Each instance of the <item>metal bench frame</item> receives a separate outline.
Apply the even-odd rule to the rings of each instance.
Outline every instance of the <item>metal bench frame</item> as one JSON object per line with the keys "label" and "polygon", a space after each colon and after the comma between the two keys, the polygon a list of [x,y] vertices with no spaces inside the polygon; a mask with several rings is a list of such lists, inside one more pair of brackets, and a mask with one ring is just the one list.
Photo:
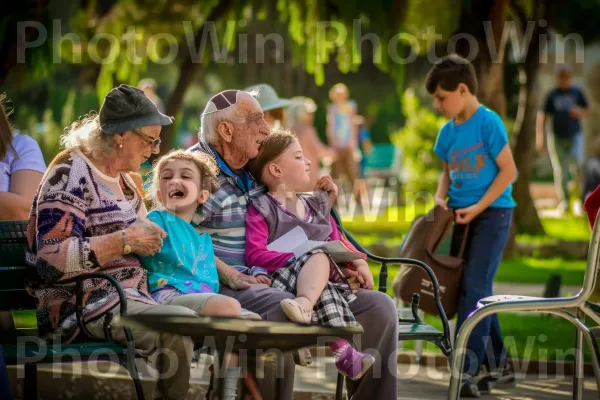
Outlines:
{"label": "metal bench frame", "polygon": [[[478,308],[468,317],[459,330],[455,345],[455,353],[452,359],[451,375],[448,399],[455,400],[459,398],[460,385],[462,377],[467,344],[472,331],[479,322],[488,316],[502,312],[519,312],[530,311],[557,315],[572,323],[577,328],[575,348],[575,367],[573,379],[573,399],[581,400],[583,393],[583,339],[585,339],[591,351],[593,367],[598,390],[600,393],[600,353],[596,339],[600,337],[600,307],[587,301],[593,291],[596,284],[600,258],[600,212],[596,218],[589,246],[586,268],[582,289],[575,296],[559,298],[544,298],[520,296],[494,296],[482,299],[478,304]],[[585,321],[586,315],[595,323],[595,327],[590,328]]]}
{"label": "metal bench frame", "polygon": [[[44,357],[35,361],[30,360],[32,355],[37,355],[35,350],[25,348],[25,355],[18,348],[16,357],[12,357],[7,360],[7,365],[24,365],[23,394],[23,400],[38,399],[37,372],[37,364],[50,362],[79,350],[85,353],[91,349],[106,348],[116,352],[120,362],[126,367],[134,383],[137,399],[143,400],[144,396],[135,360],[136,356],[135,343],[130,328],[124,328],[128,344],[124,345],[109,341],[101,340],[92,336],[87,329],[83,320],[83,281],[90,279],[105,279],[114,287],[119,297],[120,314],[127,315],[127,305],[125,293],[115,278],[103,273],[92,272],[70,279],[61,281],[56,286],[75,285],[76,291],[76,313],[77,325],[85,339],[69,344],[62,344],[58,346],[49,345]],[[25,262],[25,252],[27,247],[26,234],[26,228],[28,221],[0,221],[0,275],[25,278],[27,274]],[[35,309],[35,299],[22,296],[26,289],[22,288],[9,288],[11,296],[18,297],[16,306],[0,307],[1,311],[10,311]],[[15,345],[11,343],[3,343],[8,354]],[[89,359],[89,355],[83,354],[80,361],[85,361]],[[19,330],[11,329],[18,338]]]}
{"label": "metal bench frame", "polygon": [[[434,296],[440,320],[442,321],[443,328],[442,332],[424,323],[418,315],[419,298],[418,294],[413,295],[413,300],[411,306],[412,314],[413,318],[398,318],[399,326],[399,334],[398,341],[415,340],[426,340],[438,346],[445,356],[450,357],[452,350],[451,331],[448,320],[442,305],[441,300],[438,281],[434,273],[427,264],[417,260],[404,258],[391,258],[381,257],[373,254],[367,250],[350,234],[343,228],[340,216],[333,208],[331,213],[335,220],[341,233],[361,252],[367,255],[367,259],[381,264],[378,290],[383,293],[386,293],[387,289],[388,265],[413,265],[423,269],[426,271],[432,283]],[[343,376],[338,374],[336,390],[336,399],[342,399],[343,381]],[[421,332],[418,328],[422,328]]]}

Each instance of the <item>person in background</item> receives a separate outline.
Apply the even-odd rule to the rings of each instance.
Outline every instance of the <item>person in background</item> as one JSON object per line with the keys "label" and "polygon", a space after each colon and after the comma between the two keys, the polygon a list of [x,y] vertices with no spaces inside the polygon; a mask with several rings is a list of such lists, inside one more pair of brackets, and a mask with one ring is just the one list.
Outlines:
{"label": "person in background", "polygon": [[267,124],[272,128],[280,128],[286,125],[286,109],[294,103],[292,100],[279,97],[273,87],[267,84],[261,83],[262,84],[253,85],[243,90],[246,92],[251,92],[256,94]]}
{"label": "person in background", "polygon": [[356,186],[359,175],[358,163],[354,156],[358,148],[358,128],[354,122],[354,118],[356,114],[356,103],[349,98],[350,94],[346,85],[339,83],[330,88],[329,96],[332,103],[328,106],[327,113],[327,136],[330,146],[335,150],[335,158],[332,165],[331,175],[334,179],[338,180],[345,176],[347,177],[357,198],[360,203],[360,185]]}
{"label": "person in background", "polygon": [[[0,95],[0,220],[28,220],[35,193],[45,171],[46,167],[39,145],[33,138],[12,131],[8,118],[8,114],[3,103],[6,95]],[[13,319],[11,312],[0,312],[0,329],[14,327]]]}
{"label": "person in background", "polygon": [[138,88],[142,90],[147,97],[157,106],[159,112],[164,113],[165,111],[164,103],[156,93],[157,85],[155,80],[151,78],[147,78],[141,80],[138,85]]}
{"label": "person in background", "polygon": [[366,168],[368,157],[372,154],[374,146],[371,140],[371,136],[366,123],[366,119],[362,116],[358,115],[355,118],[355,122],[358,127],[358,140],[359,148],[361,152],[361,159],[359,173],[361,179],[366,179]]}
{"label": "person in background", "polygon": [[4,96],[0,96],[0,220],[27,220],[35,193],[45,171],[46,167],[39,145],[33,138],[12,131],[6,110],[2,103]]}
{"label": "person in background", "polygon": [[[536,123],[536,148],[538,152],[544,152],[544,138],[547,137],[547,145],[554,173],[554,181],[559,201],[558,208],[561,212],[569,210],[569,170],[573,163],[576,168],[573,175],[579,186],[581,168],[584,161],[584,137],[581,126],[580,120],[589,114],[588,103],[581,89],[571,84],[572,75],[567,66],[562,65],[557,69],[556,82],[557,86],[548,94],[544,103],[543,110],[538,111]],[[548,117],[552,117],[552,130],[545,135],[545,124]],[[575,211],[581,208],[577,206]]]}
{"label": "person in background", "polygon": [[319,177],[319,169],[320,161],[330,157],[331,151],[320,139],[314,126],[314,116],[317,106],[312,99],[305,97],[295,97],[291,100],[295,102],[289,107],[288,114],[288,127],[295,133],[300,144],[303,150],[304,155],[310,162],[310,182],[299,190],[301,191],[312,191]]}

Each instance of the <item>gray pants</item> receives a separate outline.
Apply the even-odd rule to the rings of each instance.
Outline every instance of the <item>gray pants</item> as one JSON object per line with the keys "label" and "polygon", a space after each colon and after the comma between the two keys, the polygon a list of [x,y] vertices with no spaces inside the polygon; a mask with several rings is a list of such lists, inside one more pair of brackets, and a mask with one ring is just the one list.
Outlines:
{"label": "gray pants", "polygon": [[[134,338],[136,347],[142,355],[147,356],[150,365],[156,366],[157,371],[164,379],[158,380],[157,392],[154,397],[162,396],[167,399],[180,400],[185,398],[189,390],[190,368],[193,350],[193,343],[189,338],[168,334],[160,334],[148,329],[131,329]],[[152,305],[128,299],[127,304],[127,315],[146,314],[177,316],[198,316],[195,312],[185,307],[168,305]],[[105,339],[104,328],[104,316],[87,324],[87,328],[94,336]],[[123,344],[127,342],[123,328],[112,326],[111,331],[112,338],[116,341]],[[119,305],[111,310],[112,315],[119,315]],[[171,369],[171,362],[176,363],[176,367]],[[159,356],[163,359],[159,361]],[[160,349],[165,351],[156,351]]]}
{"label": "gray pants", "polygon": [[[356,294],[358,298],[349,305],[356,319],[363,327],[365,332],[355,341],[360,351],[366,351],[376,357],[376,362],[369,373],[357,382],[346,380],[346,386],[349,398],[353,400],[368,399],[384,400],[397,398],[397,355],[398,325],[397,312],[393,301],[389,296],[381,292],[366,290],[359,290]],[[288,321],[279,304],[281,300],[296,297],[292,294],[275,289],[262,284],[257,284],[248,289],[240,291],[235,291],[226,287],[221,287],[220,293],[236,298],[244,308],[257,313],[265,320],[274,321]],[[282,390],[278,395],[278,399],[292,399],[295,368],[292,356],[286,353],[284,364],[284,383]]]}
{"label": "gray pants", "polygon": [[[547,144],[553,170],[554,182],[559,201],[568,207],[569,201],[569,193],[568,187],[570,167],[575,166],[573,177],[580,180],[579,173],[584,161],[584,140],[583,133],[580,132],[571,138],[565,138],[557,137],[552,133],[547,133]],[[581,182],[577,182],[579,187]]]}

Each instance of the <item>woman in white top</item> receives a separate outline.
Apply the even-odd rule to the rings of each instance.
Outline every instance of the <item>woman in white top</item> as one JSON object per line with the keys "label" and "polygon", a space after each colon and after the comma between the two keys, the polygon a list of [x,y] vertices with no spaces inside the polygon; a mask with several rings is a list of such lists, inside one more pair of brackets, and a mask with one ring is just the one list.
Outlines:
{"label": "woman in white top", "polygon": [[[18,134],[13,134],[8,120],[8,116],[2,103],[5,95],[0,95],[0,220],[28,220],[33,198],[42,178],[46,168],[41,151],[36,141],[30,137]],[[10,312],[0,312],[0,330],[13,327],[13,320]]]}
{"label": "woman in white top", "polygon": [[28,220],[33,198],[43,176],[46,166],[39,146],[35,140],[28,136],[12,132],[4,106],[0,102],[0,220]]}

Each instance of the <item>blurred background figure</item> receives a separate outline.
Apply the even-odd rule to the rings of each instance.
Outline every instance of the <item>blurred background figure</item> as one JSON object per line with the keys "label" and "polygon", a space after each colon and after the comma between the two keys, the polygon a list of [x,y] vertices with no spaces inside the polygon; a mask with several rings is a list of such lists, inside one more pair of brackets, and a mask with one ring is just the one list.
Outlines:
{"label": "blurred background figure", "polygon": [[293,104],[292,100],[279,97],[274,88],[267,84],[262,83],[255,85],[243,89],[244,91],[249,92],[257,91],[258,93],[257,99],[265,115],[265,120],[271,128],[280,128],[286,126],[286,113],[285,109]]}
{"label": "blurred background figure", "polygon": [[371,140],[371,135],[369,129],[369,124],[367,120],[362,116],[356,115],[355,119],[355,123],[358,127],[358,142],[359,148],[361,155],[361,159],[359,167],[359,174],[360,178],[366,180],[366,166],[369,158],[373,151],[374,146]]}
{"label": "blurred background figure", "polygon": [[164,104],[156,92],[157,84],[155,80],[151,78],[147,78],[141,80],[138,85],[138,88],[142,90],[145,94],[157,107],[160,112],[163,113],[165,112]]}
{"label": "blurred background figure", "polygon": [[326,166],[331,163],[331,151],[320,139],[314,126],[314,114],[317,109],[316,103],[310,98],[298,96],[291,99],[294,103],[288,108],[287,126],[295,133],[302,148],[304,155],[311,163],[310,170],[310,182],[299,190],[306,191],[312,191],[320,174],[320,166],[322,162]]}
{"label": "blurred background figure", "polygon": [[[33,138],[13,132],[8,117],[10,113],[6,111],[3,103],[5,96],[0,94],[0,220],[28,220],[35,193],[46,169],[45,163],[39,146]],[[4,328],[14,328],[11,312],[0,312],[0,332]],[[1,383],[3,374],[0,370],[0,393],[2,393]],[[0,347],[0,360],[3,356]],[[3,400],[5,397],[0,396]]]}
{"label": "blurred background figure", "polygon": [[337,83],[329,90],[329,96],[332,103],[328,106],[327,115],[327,137],[330,145],[335,152],[335,157],[332,164],[331,175],[334,180],[341,180],[344,176],[350,182],[351,189],[360,204],[360,184],[357,185],[359,177],[359,172],[358,161],[355,154],[358,152],[358,127],[354,122],[354,118],[356,114],[356,103],[348,97],[350,96],[347,86],[342,83]]}
{"label": "blurred background figure", "polygon": [[4,96],[0,94],[0,220],[28,220],[35,193],[46,170],[46,166],[39,145],[33,138],[13,131],[9,121],[7,112],[3,104]]}
{"label": "blurred background figure", "polygon": [[[559,201],[558,210],[564,212],[569,210],[570,193],[568,184],[569,184],[569,172],[576,182],[576,190],[581,186],[581,171],[584,160],[584,137],[580,120],[589,114],[588,102],[582,90],[572,84],[572,74],[567,65],[559,65],[556,72],[556,87],[549,92],[543,104],[543,109],[538,112],[536,124],[536,147],[539,153],[544,151],[544,139],[547,138],[547,147],[551,160],[554,176],[554,181]],[[581,209],[580,199],[575,199],[574,210],[576,215],[580,215]],[[552,119],[552,129],[545,135],[545,125],[548,118]]]}

